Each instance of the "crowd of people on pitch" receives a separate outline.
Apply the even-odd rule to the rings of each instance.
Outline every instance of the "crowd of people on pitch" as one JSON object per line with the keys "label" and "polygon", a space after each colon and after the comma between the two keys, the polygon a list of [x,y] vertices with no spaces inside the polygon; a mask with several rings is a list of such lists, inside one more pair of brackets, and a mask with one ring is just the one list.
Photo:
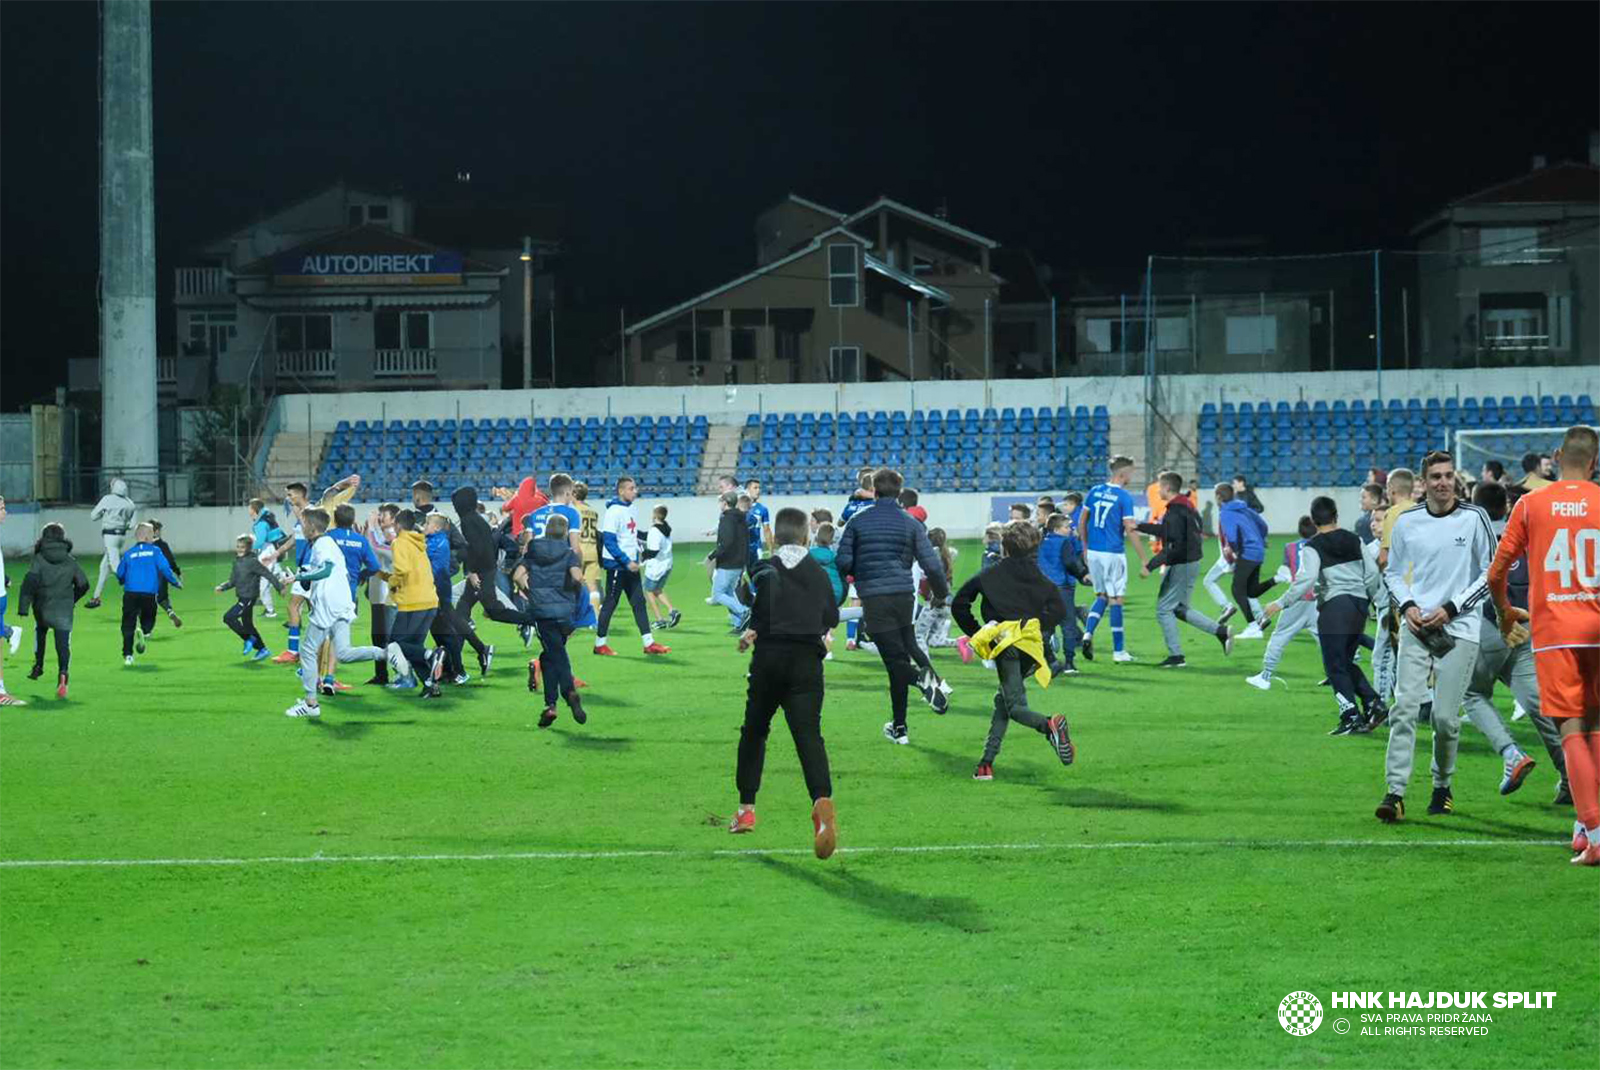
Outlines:
{"label": "crowd of people on pitch", "polygon": [[[1085,492],[1012,505],[1008,522],[987,525],[979,571],[953,591],[954,548],[895,470],[866,468],[837,518],[829,509],[767,511],[758,481],[720,480],[707,603],[722,606],[741,651],[753,649],[736,779],[741,801],[730,831],[751,830],[770,720],[783,708],[812,797],[817,854],[830,854],[837,836],[820,716],[835,627],[847,624],[847,649],[877,653],[887,674],[890,714],[882,733],[891,744],[909,745],[908,706],[912,689],[939,715],[947,711],[952,688],[934,668],[929,652],[947,645],[998,674],[990,729],[973,778],[989,781],[1010,722],[1035,729],[1065,766],[1076,756],[1065,717],[1031,709],[1024,683],[1079,673],[1078,660],[1094,661],[1096,630],[1107,622],[1113,663],[1129,663],[1124,614],[1131,538],[1141,579],[1160,574],[1154,614],[1167,650],[1161,669],[1186,666],[1180,623],[1210,636],[1230,655],[1239,639],[1271,637],[1251,687],[1270,692],[1287,642],[1304,630],[1316,639],[1338,716],[1330,735],[1360,736],[1388,724],[1382,821],[1402,820],[1419,721],[1433,724],[1431,814],[1453,813],[1452,779],[1463,711],[1503,757],[1502,795],[1518,790],[1537,763],[1519,747],[1491,701],[1497,682],[1508,686],[1558,772],[1557,803],[1577,806],[1585,856],[1592,841],[1594,657],[1555,667],[1548,653],[1600,650],[1593,561],[1597,527],[1583,495],[1593,493],[1593,431],[1574,427],[1553,459],[1530,454],[1516,484],[1491,460],[1469,486],[1446,452],[1428,452],[1418,470],[1370,471],[1357,519],[1346,529],[1332,497],[1316,496],[1269,574],[1264,504],[1243,475],[1216,485],[1202,506],[1198,486],[1169,471],[1156,475],[1141,506],[1129,490],[1134,460],[1112,457],[1106,480]],[[496,649],[477,634],[472,609],[541,643],[527,685],[545,697],[539,727],[553,725],[563,704],[577,724],[587,720],[566,642],[577,629],[593,628],[593,654],[614,657],[608,638],[615,611],[626,597],[646,656],[671,652],[655,638],[682,620],[666,591],[674,560],[666,506],[641,523],[634,480],[620,478],[602,512],[589,505],[586,485],[556,472],[542,491],[531,477],[482,501],[470,485],[452,493],[453,518],[436,508],[430,482],[415,482],[410,505],[382,504],[357,525],[354,474],[311,501],[305,484],[287,486],[280,515],[255,498],[227,580],[215,589],[235,596],[222,620],[242,641],[241,657],[297,665],[301,694],[286,715],[317,718],[321,699],[343,690],[338,665],[375,662],[373,683],[431,698],[470,680],[463,654],[471,646],[481,675],[490,674]],[[94,512],[106,547],[92,609],[110,575],[122,584],[124,664],[144,654],[159,608],[181,628],[166,593],[183,575],[155,520],[132,524],[135,508],[118,480]],[[18,609],[36,616],[34,679],[42,676],[47,632],[55,632],[59,696],[66,697],[73,607],[90,586],[58,524],[42,530]],[[1540,589],[1540,573],[1502,537],[1521,499],[1553,489],[1581,529],[1565,545],[1567,594]],[[275,657],[253,619],[258,604],[270,619],[287,592],[287,648]],[[1577,642],[1539,646],[1540,621],[1555,616]],[[370,644],[352,641],[363,585],[368,593]],[[1192,605],[1197,582],[1219,605],[1215,620]],[[1221,540],[1219,559],[1201,576],[1205,538]],[[4,626],[0,599],[0,626],[16,652],[21,630]],[[1360,650],[1372,651],[1373,680],[1359,667]],[[1524,549],[1543,516],[1518,528]],[[1228,625],[1236,613],[1249,623],[1237,636]],[[0,704],[20,704],[1,684]],[[1081,608],[1079,586],[1094,596]]]}

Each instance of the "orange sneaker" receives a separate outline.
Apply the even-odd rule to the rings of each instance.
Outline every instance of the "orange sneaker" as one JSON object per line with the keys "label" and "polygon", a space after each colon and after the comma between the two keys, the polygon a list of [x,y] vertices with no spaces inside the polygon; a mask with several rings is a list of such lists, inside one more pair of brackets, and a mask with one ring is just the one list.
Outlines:
{"label": "orange sneaker", "polygon": [[574,688],[583,689],[589,686],[586,681],[583,680],[574,676]]}
{"label": "orange sneaker", "polygon": [[593,653],[599,656],[616,656],[616,652],[607,645],[601,645],[594,648]]}
{"label": "orange sneaker", "polygon": [[298,664],[300,659],[299,653],[286,650],[271,658],[273,664]]}
{"label": "orange sneaker", "polygon": [[820,859],[827,859],[834,853],[837,843],[836,814],[831,798],[823,797],[814,802],[812,813],[815,856]]}
{"label": "orange sneaker", "polygon": [[352,685],[337,680],[333,680],[331,685],[336,692],[347,692],[352,689]]}
{"label": "orange sneaker", "polygon": [[530,660],[528,664],[528,688],[529,692],[537,693],[539,691],[541,682],[541,668],[539,659],[535,658]]}
{"label": "orange sneaker", "polygon": [[753,831],[756,825],[756,813],[752,810],[740,809],[731,821],[728,831],[734,834],[747,833]]}
{"label": "orange sneaker", "polygon": [[645,655],[660,655],[670,653],[671,648],[658,643],[653,642],[642,649]]}

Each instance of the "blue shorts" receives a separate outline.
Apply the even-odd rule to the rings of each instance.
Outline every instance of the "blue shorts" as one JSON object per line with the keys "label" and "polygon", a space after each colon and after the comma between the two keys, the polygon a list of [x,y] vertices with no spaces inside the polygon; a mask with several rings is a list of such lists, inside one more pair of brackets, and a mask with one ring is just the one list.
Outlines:
{"label": "blue shorts", "polygon": [[659,578],[653,580],[647,577],[642,580],[643,590],[655,593],[661,592],[665,587],[673,570],[669,568],[666,573],[662,574]]}

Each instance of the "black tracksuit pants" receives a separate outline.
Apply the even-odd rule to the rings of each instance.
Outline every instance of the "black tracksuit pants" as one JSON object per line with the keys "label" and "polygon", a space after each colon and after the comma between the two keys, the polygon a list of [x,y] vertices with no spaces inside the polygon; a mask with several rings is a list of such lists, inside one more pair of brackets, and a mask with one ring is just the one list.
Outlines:
{"label": "black tracksuit pants", "polygon": [[604,597],[599,614],[596,634],[599,639],[606,639],[612,617],[623,595],[628,598],[635,622],[641,636],[651,632],[643,594],[640,574],[625,567],[606,568],[606,584]]}
{"label": "black tracksuit pants", "polygon": [[35,620],[35,666],[42,670],[46,648],[46,632],[54,630],[54,644],[58,667],[58,673],[65,674],[69,671],[70,659],[70,630],[64,630],[58,627],[53,628],[42,620]]}
{"label": "black tracksuit pants", "polygon": [[1248,621],[1254,621],[1255,617],[1250,605],[1251,599],[1258,599],[1276,585],[1270,579],[1263,583],[1259,577],[1262,561],[1247,561],[1241,558],[1236,560],[1231,582],[1231,593],[1244,619]]}
{"label": "black tracksuit pants", "polygon": [[1358,708],[1370,714],[1380,702],[1378,695],[1354,660],[1354,655],[1364,637],[1368,620],[1368,601],[1351,595],[1341,595],[1326,602],[1318,612],[1318,639],[1329,684],[1336,695],[1341,715],[1354,713]]}
{"label": "black tracksuit pants", "polygon": [[[391,640],[390,634],[392,621],[395,611],[393,607],[385,604],[374,603],[369,605],[371,610],[370,623],[371,645],[384,650]],[[380,685],[389,683],[387,658],[382,658],[374,662],[375,670],[374,681]]]}
{"label": "black tracksuit pants", "polygon": [[830,771],[820,726],[820,714],[824,696],[823,651],[817,641],[757,640],[750,666],[746,705],[738,750],[736,780],[741,805],[754,805],[761,783],[770,725],[779,707],[783,709],[811,800],[832,796]]}
{"label": "black tracksuit pants", "polygon": [[136,626],[146,634],[150,633],[155,624],[157,608],[157,596],[153,593],[140,593],[124,591],[121,622],[121,628],[123,640],[123,654],[126,658],[134,653],[134,631]]}
{"label": "black tracksuit pants", "polygon": [[256,602],[254,598],[239,600],[224,613],[223,622],[245,642],[252,644],[257,650],[265,650],[266,646],[253,621],[253,615]]}
{"label": "black tracksuit pants", "polygon": [[913,628],[914,595],[907,593],[862,597],[863,622],[877,648],[889,678],[892,721],[898,729],[906,726],[908,692],[918,679],[920,668],[927,664],[916,643]]}
{"label": "black tracksuit pants", "polygon": [[430,624],[429,631],[437,646],[445,651],[444,675],[451,678],[461,675],[465,670],[461,656],[464,643],[463,632],[468,631],[460,623],[451,600],[449,584],[447,580],[440,590],[439,606]]}

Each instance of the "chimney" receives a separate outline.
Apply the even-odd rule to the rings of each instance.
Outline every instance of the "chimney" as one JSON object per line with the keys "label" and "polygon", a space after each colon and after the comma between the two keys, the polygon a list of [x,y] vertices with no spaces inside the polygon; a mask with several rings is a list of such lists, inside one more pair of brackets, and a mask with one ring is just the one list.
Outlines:
{"label": "chimney", "polygon": [[1600,131],[1591,131],[1589,137],[1588,160],[1591,165],[1600,166]]}
{"label": "chimney", "polygon": [[1536,171],[1545,169],[1547,166],[1547,156],[1540,154],[1532,157],[1532,169]]}

